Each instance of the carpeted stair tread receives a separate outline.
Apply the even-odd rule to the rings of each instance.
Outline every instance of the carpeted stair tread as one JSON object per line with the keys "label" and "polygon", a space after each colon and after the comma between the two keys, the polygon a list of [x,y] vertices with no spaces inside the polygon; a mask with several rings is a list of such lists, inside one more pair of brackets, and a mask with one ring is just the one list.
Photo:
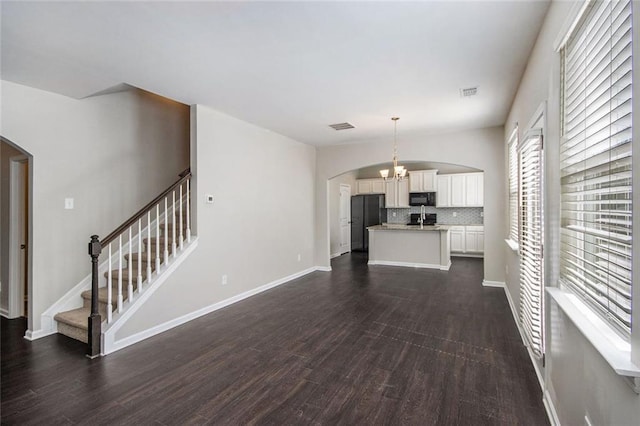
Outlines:
{"label": "carpeted stair tread", "polygon": [[[99,302],[107,304],[108,299],[108,290],[105,286],[98,289],[98,298]],[[117,300],[117,287],[115,288],[112,287],[112,305],[115,305]],[[87,300],[91,300],[91,290],[87,290],[81,293],[83,299]],[[126,300],[128,293],[126,286],[123,285],[122,293],[125,300]]]}
{"label": "carpeted stair tread", "polygon": [[[128,253],[124,255],[125,260],[133,262],[137,262],[140,256],[137,252],[131,254],[131,257]],[[142,252],[141,259],[143,263],[147,263],[149,258],[148,252],[146,250]],[[156,254],[155,251],[151,254],[150,258],[153,263],[155,263]],[[159,256],[162,263],[164,256],[164,252],[165,251],[161,250]],[[137,267],[132,268],[137,271]],[[152,268],[155,267],[152,263]]]}
{"label": "carpeted stair tread", "polygon": [[80,329],[87,330],[88,328],[88,318],[91,314],[91,310],[85,307],[59,313],[54,316],[54,320],[61,322]]}
{"label": "carpeted stair tread", "polygon": [[[123,283],[128,282],[129,276],[129,271],[128,267],[123,267],[122,272],[122,279]],[[138,274],[137,268],[132,268],[131,274],[132,282],[136,283]],[[111,271],[112,273],[112,279],[117,281],[119,274],[119,270],[116,269]],[[142,276],[143,280],[146,279],[146,268],[142,268]],[[105,271],[104,277],[108,279],[108,271]]]}

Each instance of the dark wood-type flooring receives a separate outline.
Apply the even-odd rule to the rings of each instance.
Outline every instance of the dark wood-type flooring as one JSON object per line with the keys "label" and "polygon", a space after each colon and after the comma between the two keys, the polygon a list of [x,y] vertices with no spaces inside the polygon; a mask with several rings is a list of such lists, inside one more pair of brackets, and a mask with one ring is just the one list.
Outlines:
{"label": "dark wood-type flooring", "polygon": [[547,425],[541,391],[527,353],[521,341],[502,289],[482,288],[482,259],[455,258],[450,272],[366,265],[366,255],[356,254],[335,258],[332,273],[316,272],[203,317],[108,356],[90,361],[84,355],[84,345],[58,334],[32,342],[24,341],[25,320],[2,320],[1,353],[1,421],[6,425],[47,424],[86,424],[97,425],[150,424],[173,425],[197,424],[348,425]]}

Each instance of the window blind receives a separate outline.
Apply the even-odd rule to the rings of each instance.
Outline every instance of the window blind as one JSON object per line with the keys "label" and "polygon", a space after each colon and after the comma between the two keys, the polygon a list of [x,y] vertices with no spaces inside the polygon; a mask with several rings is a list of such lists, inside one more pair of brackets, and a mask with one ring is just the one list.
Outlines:
{"label": "window blind", "polygon": [[632,1],[596,1],[584,16],[562,49],[562,137],[560,149],[561,185],[561,215],[560,280],[584,299],[598,313],[628,337],[631,330],[632,254]]}
{"label": "window blind", "polygon": [[543,331],[543,226],[542,191],[543,162],[542,151],[542,132],[538,129],[533,129],[526,133],[518,149],[519,161],[520,234],[519,245],[521,266],[520,271],[520,319],[525,336],[532,351],[537,357],[542,357],[544,352]]}
{"label": "window blind", "polygon": [[518,155],[517,151],[518,135],[518,127],[516,127],[509,138],[508,147],[508,162],[509,184],[509,234],[508,238],[514,242],[518,242]]}

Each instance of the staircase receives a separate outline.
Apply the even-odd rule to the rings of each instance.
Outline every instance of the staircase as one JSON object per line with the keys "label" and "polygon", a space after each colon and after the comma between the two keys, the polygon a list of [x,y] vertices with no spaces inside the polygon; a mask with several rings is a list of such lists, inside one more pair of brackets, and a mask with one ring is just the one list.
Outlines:
{"label": "staircase", "polygon": [[[121,313],[132,307],[138,297],[151,287],[180,253],[191,238],[190,231],[189,186],[191,174],[188,169],[180,175],[180,179],[108,236],[101,243],[97,236],[93,236],[89,246],[89,252],[92,257],[93,272],[92,289],[81,292],[82,307],[58,313],[54,316],[58,333],[89,344],[88,355],[96,356],[100,353],[99,340],[91,339],[92,329],[95,336],[104,332],[112,322],[116,321]],[[104,287],[99,287],[98,256],[102,253],[107,256],[102,269]],[[96,318],[99,313],[101,324],[91,326],[91,317]],[[92,304],[97,307],[97,311],[92,312]]]}

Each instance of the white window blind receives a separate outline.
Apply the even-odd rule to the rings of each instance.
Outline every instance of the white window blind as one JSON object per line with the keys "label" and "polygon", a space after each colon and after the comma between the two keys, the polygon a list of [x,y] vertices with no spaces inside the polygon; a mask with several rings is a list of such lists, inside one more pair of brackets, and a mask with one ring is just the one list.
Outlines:
{"label": "white window blind", "polygon": [[632,202],[632,1],[596,1],[587,11],[561,51],[563,63],[562,136],[560,151],[561,183],[561,220],[560,279],[586,301],[595,311],[628,336],[631,330]]}
{"label": "white window blind", "polygon": [[516,126],[509,139],[508,146],[508,162],[509,184],[509,234],[508,238],[514,242],[518,242],[518,155],[517,151],[518,137],[518,127]]}
{"label": "white window blind", "polygon": [[543,175],[542,134],[538,128],[526,132],[518,148],[519,162],[520,233],[519,237],[520,263],[520,319],[525,336],[532,351],[537,357],[542,357],[544,352],[543,325],[543,216],[542,202],[543,186],[542,179]]}

